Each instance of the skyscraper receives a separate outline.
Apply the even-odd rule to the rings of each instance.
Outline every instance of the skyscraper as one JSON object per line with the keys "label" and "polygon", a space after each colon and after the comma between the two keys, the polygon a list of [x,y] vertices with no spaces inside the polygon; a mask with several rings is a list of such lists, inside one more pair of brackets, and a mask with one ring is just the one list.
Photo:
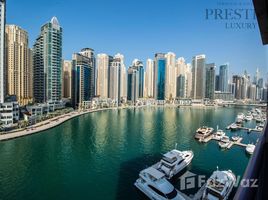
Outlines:
{"label": "skyscraper", "polygon": [[139,73],[138,69],[134,66],[130,66],[128,70],[128,81],[127,88],[128,86],[127,93],[127,100],[135,103],[139,97]]}
{"label": "skyscraper", "polygon": [[192,95],[191,95],[193,99],[202,99],[205,97],[205,93],[206,75],[206,56],[204,55],[196,55],[198,56],[194,56],[192,62]]}
{"label": "skyscraper", "polygon": [[146,66],[146,92],[145,96],[149,98],[152,98],[154,95],[154,61],[151,59],[147,59]]}
{"label": "skyscraper", "polygon": [[108,87],[109,85],[108,97],[115,101],[118,106],[119,106],[121,97],[120,98],[121,92],[121,63],[122,63],[120,58],[114,58],[110,65],[109,70],[109,76]]}
{"label": "skyscraper", "polygon": [[242,77],[238,75],[234,75],[233,77],[234,91],[234,95],[235,99],[240,100],[242,97],[242,89],[243,79]]}
{"label": "skyscraper", "polygon": [[32,69],[30,57],[30,50],[28,47],[28,34],[26,31],[15,25],[6,25],[6,39],[7,73],[7,95],[16,95],[18,101],[20,105],[26,105],[32,101],[32,91],[31,93],[32,78],[31,80]]}
{"label": "skyscraper", "polygon": [[[182,85],[186,88],[183,89],[183,96],[178,96],[178,92],[178,88],[176,88],[177,94],[177,97],[184,98],[189,98],[191,97],[192,83],[192,73],[191,66],[190,64],[186,64],[185,59],[182,57],[181,57],[176,60],[176,67],[175,72],[177,79],[176,81],[181,81],[184,80],[185,82],[184,84],[179,84],[178,82],[176,83],[176,87],[179,85],[180,85],[180,88]],[[181,76],[181,77],[179,80],[178,77]],[[181,89],[181,88],[179,89],[180,91]]]}
{"label": "skyscraper", "polygon": [[155,53],[154,76],[154,98],[157,100],[165,100],[165,86],[166,68],[166,61],[165,54],[161,53],[157,53],[156,55]]}
{"label": "skyscraper", "polygon": [[176,96],[176,56],[174,53],[170,52],[165,55],[166,59],[166,69],[165,86],[165,97],[169,99],[174,99]]}
{"label": "skyscraper", "polygon": [[65,98],[71,99],[72,89],[72,61],[64,60],[63,63],[63,89],[62,93],[64,99]]}
{"label": "skyscraper", "polygon": [[73,107],[80,107],[83,101],[89,101],[91,98],[91,86],[92,82],[91,81],[91,77],[93,72],[91,68],[91,62],[90,58],[79,53],[75,53],[74,55],[73,53],[72,70],[72,101]]}
{"label": "skyscraper", "polygon": [[0,103],[4,103],[4,99],[6,94],[6,81],[5,83],[6,78],[6,74],[5,59],[5,33],[6,15],[6,1],[4,0],[0,0]]}
{"label": "skyscraper", "polygon": [[124,61],[124,55],[123,55],[119,53],[115,55],[114,58],[120,60],[121,64],[121,77],[120,84],[121,82],[120,87],[120,97],[125,98],[127,97],[127,73]]}
{"label": "skyscraper", "polygon": [[224,64],[226,65],[221,65],[219,69],[220,70],[219,73],[219,90],[223,92],[228,92],[228,78],[229,64]]}
{"label": "skyscraper", "polygon": [[113,59],[113,57],[106,54],[98,54],[97,57],[97,96],[101,97],[102,98],[108,98],[108,94],[109,90],[108,86],[109,76],[109,66]]}
{"label": "skyscraper", "polygon": [[210,99],[212,100],[214,99],[215,87],[215,71],[216,67],[214,63],[210,63],[212,64],[207,64],[206,67],[206,86],[205,97]]}
{"label": "skyscraper", "polygon": [[41,33],[37,39],[34,45],[33,52],[33,57],[34,79],[34,93],[35,101],[39,103],[46,102],[53,102],[61,100],[62,94],[61,96],[62,88],[62,30],[56,17],[52,17],[51,21],[41,27]]}
{"label": "skyscraper", "polygon": [[181,75],[183,74],[179,75],[177,78],[177,82],[176,80],[177,84],[176,89],[177,89],[176,96],[179,98],[185,98],[186,94],[185,95],[186,91],[185,88],[186,90],[185,83],[186,83],[185,79],[185,75]]}
{"label": "skyscraper", "polygon": [[215,91],[220,91],[220,90],[219,87],[220,89],[219,84],[219,75],[216,75],[215,80]]}
{"label": "skyscraper", "polygon": [[90,98],[93,98],[95,96],[96,92],[95,85],[96,87],[96,61],[94,51],[94,49],[90,48],[85,48],[81,50],[80,53],[82,55],[89,58],[90,77]]}
{"label": "skyscraper", "polygon": [[138,82],[138,98],[143,98],[144,96],[144,70],[142,61],[138,60],[139,59],[134,59],[132,63],[132,68],[135,68],[137,70],[138,74],[139,81]]}

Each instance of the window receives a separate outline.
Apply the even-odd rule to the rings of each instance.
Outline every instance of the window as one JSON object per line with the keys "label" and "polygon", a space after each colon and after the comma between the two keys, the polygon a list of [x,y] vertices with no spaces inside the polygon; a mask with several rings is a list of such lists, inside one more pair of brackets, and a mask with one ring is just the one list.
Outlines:
{"label": "window", "polygon": [[150,190],[151,188],[154,192],[163,197],[166,197],[164,194],[157,189],[150,185],[149,184]]}
{"label": "window", "polygon": [[176,197],[177,196],[177,192],[176,189],[173,189],[173,191],[167,194],[166,193],[166,197],[169,199],[172,199]]}

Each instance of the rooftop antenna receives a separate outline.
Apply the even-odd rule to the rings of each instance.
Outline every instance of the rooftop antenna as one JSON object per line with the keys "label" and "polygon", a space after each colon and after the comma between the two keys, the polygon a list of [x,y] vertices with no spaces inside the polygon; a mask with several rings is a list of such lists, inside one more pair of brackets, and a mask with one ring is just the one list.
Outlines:
{"label": "rooftop antenna", "polygon": [[175,143],[175,148],[177,151],[177,145],[179,144]]}

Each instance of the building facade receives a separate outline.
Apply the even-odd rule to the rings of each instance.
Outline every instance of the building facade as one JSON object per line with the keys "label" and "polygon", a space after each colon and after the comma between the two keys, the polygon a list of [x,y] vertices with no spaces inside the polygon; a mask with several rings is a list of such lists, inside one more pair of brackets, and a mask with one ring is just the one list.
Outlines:
{"label": "building facade", "polygon": [[33,74],[32,68],[31,57],[30,59],[31,54],[30,50],[28,46],[28,34],[26,31],[15,25],[6,25],[6,52],[7,74],[7,95],[16,95],[18,103],[23,106],[33,101],[32,92],[32,72]]}
{"label": "building facade", "polygon": [[166,59],[166,66],[165,89],[165,97],[169,99],[174,99],[176,96],[176,61],[176,54],[171,52],[169,52],[165,55]]}
{"label": "building facade", "polygon": [[62,97],[64,98],[71,99],[72,89],[72,61],[64,60],[63,63],[63,78],[62,82],[63,80],[62,89]]}
{"label": "building facade", "polygon": [[183,74],[179,75],[177,78],[177,82],[176,80],[177,84],[176,89],[177,89],[176,96],[179,98],[185,98],[186,94],[185,95],[186,91],[186,87],[185,85],[186,83],[185,78],[186,80],[185,75],[181,75]]}
{"label": "building facade", "polygon": [[90,91],[92,87],[91,86],[91,73],[93,73],[91,66],[90,68],[91,63],[90,58],[79,53],[75,53],[74,55],[73,53],[72,64],[72,104],[74,108],[80,108],[83,102],[85,101],[89,101],[91,98],[91,94],[92,92]]}
{"label": "building facade", "polygon": [[206,67],[206,85],[205,98],[211,99],[212,100],[214,99],[215,89],[215,72],[216,68],[215,63],[210,63],[212,64],[207,64]]}
{"label": "building facade", "polygon": [[81,50],[80,53],[82,55],[89,58],[90,77],[90,98],[92,99],[96,94],[96,61],[95,56],[94,49],[90,48],[85,48]]}
{"label": "building facade", "polygon": [[132,66],[128,69],[128,73],[127,96],[127,100],[136,103],[136,102],[139,97],[139,72],[137,68]]}
{"label": "building facade", "polygon": [[109,79],[109,68],[113,59],[113,57],[106,54],[98,54],[97,57],[97,96],[99,96],[101,98],[108,98],[109,89],[108,85]]}
{"label": "building facade", "polygon": [[121,100],[121,60],[118,58],[114,58],[109,68],[109,79],[108,84],[109,88],[108,93],[108,97],[112,99],[117,105],[119,105]]}
{"label": "building facade", "polygon": [[228,78],[229,68],[229,64],[223,64],[225,65],[221,65],[219,69],[219,91],[226,92],[228,92]]}
{"label": "building facade", "polygon": [[146,79],[145,89],[146,93],[145,91],[145,97],[150,98],[152,98],[154,95],[154,61],[151,59],[147,59],[146,66],[146,76],[145,80]]}
{"label": "building facade", "polygon": [[193,99],[202,99],[205,97],[205,93],[206,75],[206,56],[204,55],[200,55],[193,57],[192,64],[192,95],[191,95]]}
{"label": "building facade", "polygon": [[154,74],[154,98],[157,100],[164,100],[166,99],[165,94],[165,86],[166,68],[166,61],[165,54],[161,53],[157,53],[156,55],[155,53]]}
{"label": "building facade", "polygon": [[41,33],[37,39],[34,45],[33,52],[33,60],[34,82],[34,98],[37,103],[49,102],[60,101],[62,96],[61,91],[62,93],[62,30],[56,17],[53,17],[50,22],[42,26]]}

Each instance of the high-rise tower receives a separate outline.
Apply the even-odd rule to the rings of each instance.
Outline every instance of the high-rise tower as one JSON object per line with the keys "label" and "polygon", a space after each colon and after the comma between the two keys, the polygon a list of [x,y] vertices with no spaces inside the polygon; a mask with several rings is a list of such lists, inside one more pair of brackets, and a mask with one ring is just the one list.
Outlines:
{"label": "high-rise tower", "polygon": [[41,32],[34,45],[33,52],[33,58],[34,80],[34,95],[35,101],[39,103],[46,102],[53,102],[61,100],[62,94],[61,95],[62,89],[62,30],[56,17],[53,17],[50,22],[46,24],[41,27]]}

